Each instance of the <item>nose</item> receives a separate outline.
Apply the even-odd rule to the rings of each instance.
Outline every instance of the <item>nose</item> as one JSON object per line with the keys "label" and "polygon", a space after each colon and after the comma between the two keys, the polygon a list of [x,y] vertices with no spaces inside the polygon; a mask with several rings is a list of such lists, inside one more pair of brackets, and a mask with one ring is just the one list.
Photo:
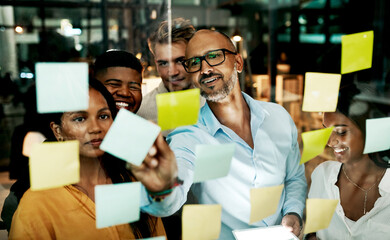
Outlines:
{"label": "nose", "polygon": [[202,59],[200,72],[202,73],[200,74],[210,74],[208,73],[212,72],[212,68],[209,64],[205,59]]}
{"label": "nose", "polygon": [[328,140],[327,145],[327,146],[331,147],[335,147],[339,142],[339,141],[335,135],[336,134],[332,133]]}
{"label": "nose", "polygon": [[170,68],[169,66],[168,72],[169,76],[175,76],[179,74],[179,68],[177,67],[180,67],[176,64],[170,64]]}
{"label": "nose", "polygon": [[123,97],[130,97],[131,95],[130,89],[124,84],[123,84],[117,92],[117,94]]}
{"label": "nose", "polygon": [[90,119],[89,123],[89,127],[88,129],[90,134],[97,134],[102,132],[102,129],[99,123],[99,120],[97,119]]}

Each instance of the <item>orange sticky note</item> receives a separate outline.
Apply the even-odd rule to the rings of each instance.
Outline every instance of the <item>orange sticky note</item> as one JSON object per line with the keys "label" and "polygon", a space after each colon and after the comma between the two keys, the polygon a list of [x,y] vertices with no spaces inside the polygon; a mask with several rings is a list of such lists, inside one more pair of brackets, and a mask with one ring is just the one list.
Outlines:
{"label": "orange sticky note", "polygon": [[342,42],[341,73],[344,74],[365,69],[371,68],[372,64],[373,47],[374,37],[374,31],[368,31],[366,32],[356,33],[342,36]]}
{"label": "orange sticky note", "polygon": [[195,204],[191,205],[186,205],[183,207],[182,220],[183,240],[209,240],[218,239],[221,229],[221,217],[222,209],[221,205],[200,205]]}
{"label": "orange sticky note", "polygon": [[75,140],[71,141],[59,142],[48,142],[40,144],[37,144],[33,146],[29,160],[30,174],[31,190],[41,190],[59,187],[79,182],[80,178],[79,148],[79,142]]}
{"label": "orange sticky note", "polygon": [[280,199],[284,186],[283,184],[281,185],[269,187],[255,188],[250,189],[250,199],[251,205],[250,224],[261,220],[267,217],[272,215],[276,212]]}
{"label": "orange sticky note", "polygon": [[336,111],[339,90],[341,79],[341,75],[339,74],[315,73],[311,72],[307,72],[305,76],[305,88],[302,109],[302,111],[311,112],[332,112]]}

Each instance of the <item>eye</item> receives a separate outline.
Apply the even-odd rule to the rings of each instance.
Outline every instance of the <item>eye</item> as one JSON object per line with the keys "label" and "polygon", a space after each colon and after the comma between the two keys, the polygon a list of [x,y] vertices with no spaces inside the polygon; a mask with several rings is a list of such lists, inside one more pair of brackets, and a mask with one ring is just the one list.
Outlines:
{"label": "eye", "polygon": [[109,119],[112,117],[108,114],[101,114],[100,116],[99,114],[99,119],[104,120]]}
{"label": "eye", "polygon": [[344,136],[347,132],[348,131],[336,131],[336,134],[340,136]]}
{"label": "eye", "polygon": [[109,86],[114,87],[119,87],[122,85],[119,83],[108,83],[105,85]]}
{"label": "eye", "polygon": [[220,52],[211,52],[207,54],[207,59],[213,59],[217,58],[221,56]]}
{"label": "eye", "polygon": [[160,62],[158,62],[158,64],[160,67],[164,67],[168,66],[168,62],[164,61]]}
{"label": "eye", "polygon": [[81,122],[85,121],[86,118],[81,116],[77,117],[74,117],[72,120],[72,121],[77,122]]}
{"label": "eye", "polygon": [[200,59],[198,58],[191,58],[193,59],[189,59],[187,62],[188,66],[190,67],[194,67],[199,65],[200,63]]}

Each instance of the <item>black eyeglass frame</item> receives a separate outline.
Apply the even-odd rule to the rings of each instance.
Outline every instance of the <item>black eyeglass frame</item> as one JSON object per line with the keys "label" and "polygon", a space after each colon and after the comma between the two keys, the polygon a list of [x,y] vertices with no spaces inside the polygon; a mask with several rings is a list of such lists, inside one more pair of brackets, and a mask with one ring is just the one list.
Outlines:
{"label": "black eyeglass frame", "polygon": [[[212,66],[217,66],[223,63],[226,59],[226,53],[224,52],[227,52],[234,55],[237,55],[237,52],[234,52],[224,48],[221,49],[217,49],[208,51],[207,53],[202,56],[197,57],[193,57],[189,59],[185,59],[182,63],[182,64],[184,68],[187,73],[194,73],[199,71],[202,69],[202,65],[203,59],[209,66],[214,67]],[[223,53],[224,58],[222,62],[213,65],[208,62],[206,58],[206,54],[207,55],[211,52],[218,51],[221,50]],[[196,58],[200,59],[200,66],[198,70],[196,71],[192,71],[190,72],[187,67],[186,62],[191,59],[193,59]]]}

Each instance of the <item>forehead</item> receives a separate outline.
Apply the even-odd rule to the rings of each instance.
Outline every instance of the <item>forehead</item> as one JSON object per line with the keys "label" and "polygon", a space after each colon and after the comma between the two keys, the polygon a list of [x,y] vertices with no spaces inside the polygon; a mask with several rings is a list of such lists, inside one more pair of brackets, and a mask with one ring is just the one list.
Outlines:
{"label": "forehead", "polygon": [[231,49],[231,44],[227,38],[221,34],[217,32],[207,31],[198,31],[190,41],[187,46],[186,53],[186,58],[188,58],[196,56],[201,56],[203,55],[209,51],[217,49],[222,49],[224,48],[229,50],[233,50],[235,49]]}
{"label": "forehead", "polygon": [[99,77],[100,80],[105,81],[109,79],[115,79],[123,81],[124,83],[131,82],[136,82],[141,83],[142,81],[142,77],[140,73],[136,70],[131,68],[123,67],[108,67],[105,72],[102,73]]}
{"label": "forehead", "polygon": [[167,61],[169,60],[169,55],[171,55],[173,60],[174,59],[186,56],[185,55],[185,51],[187,46],[187,43],[183,41],[178,41],[180,42],[175,42],[171,44],[171,53],[169,52],[170,48],[170,44],[166,43],[157,43],[155,46],[155,56],[154,56],[156,61],[164,60]]}
{"label": "forehead", "polygon": [[336,125],[345,125],[351,127],[355,127],[355,124],[347,117],[343,114],[339,112],[325,112],[323,116],[323,122],[326,127],[328,127]]}

